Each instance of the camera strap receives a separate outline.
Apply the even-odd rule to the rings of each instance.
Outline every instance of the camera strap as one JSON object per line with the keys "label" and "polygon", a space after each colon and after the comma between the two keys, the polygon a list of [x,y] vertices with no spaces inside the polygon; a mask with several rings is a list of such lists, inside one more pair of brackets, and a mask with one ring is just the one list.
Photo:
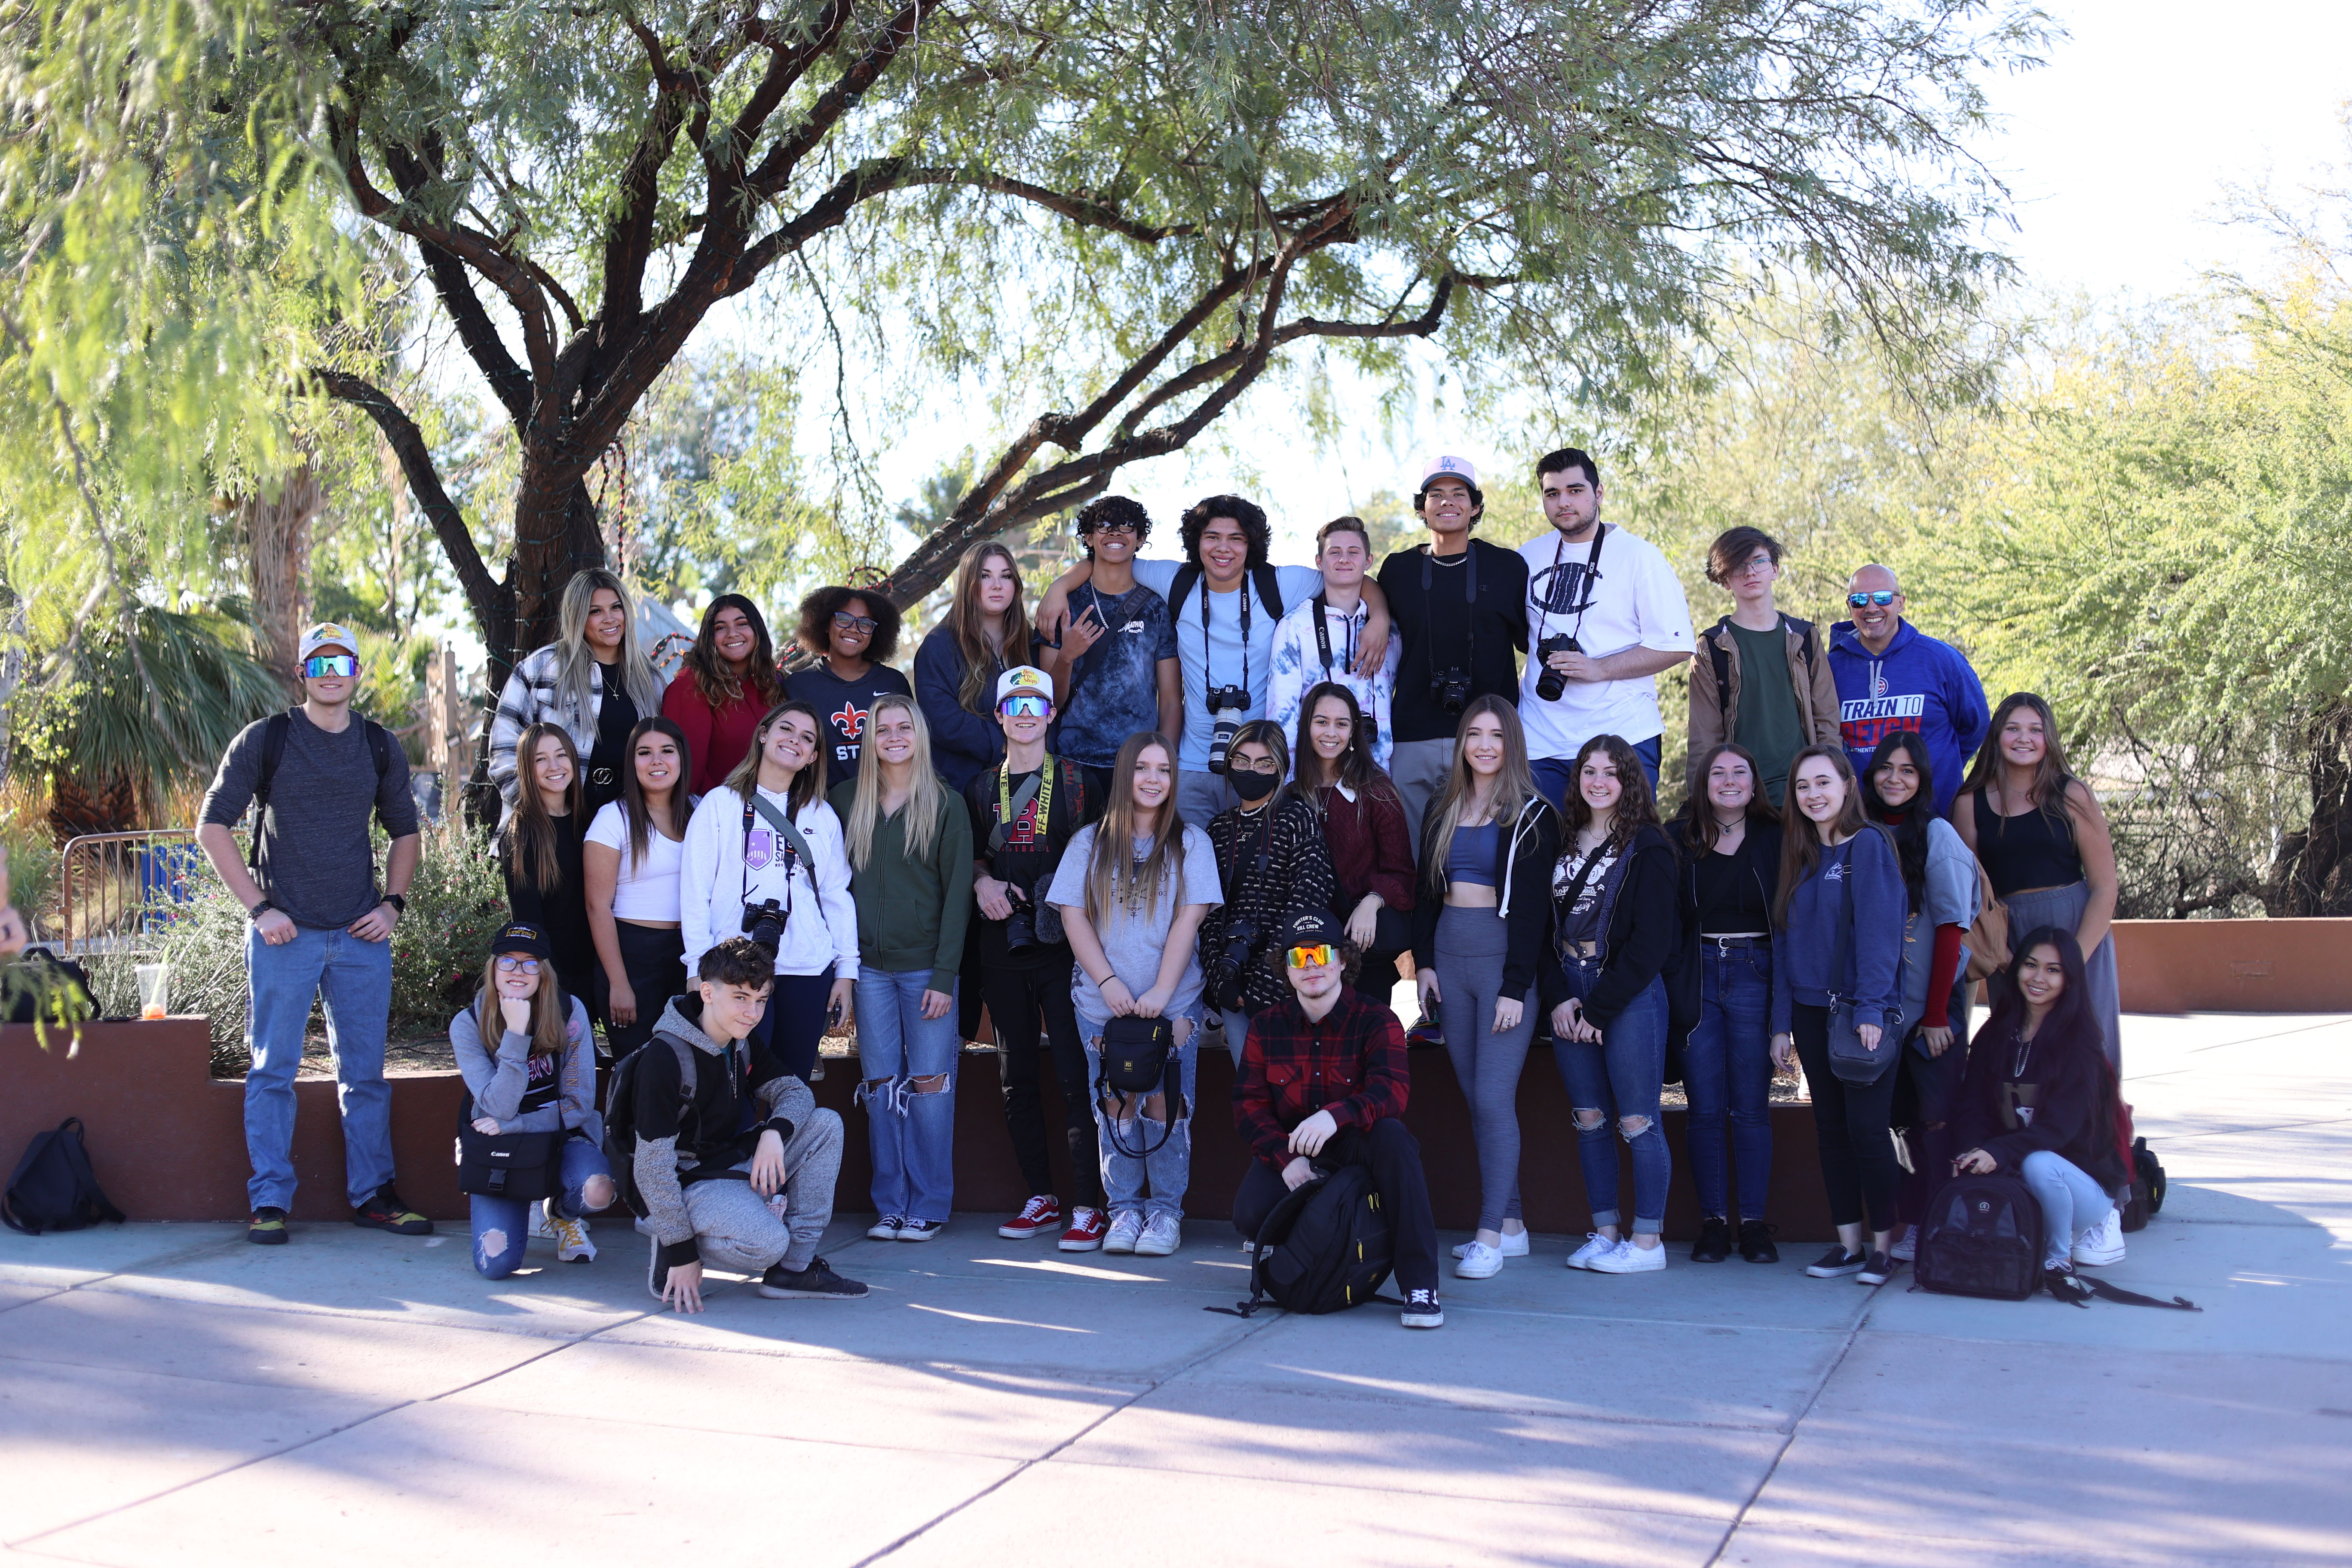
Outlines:
{"label": "camera strap", "polygon": [[1003,849],[1010,829],[1033,801],[1037,802],[1036,822],[1041,838],[1048,833],[1055,759],[1048,752],[1036,773],[1015,793],[1009,790],[1010,763],[998,767],[998,819],[991,833],[990,848],[992,855]]}
{"label": "camera strap", "polygon": [[[1577,618],[1570,636],[1580,637],[1582,619],[1593,600],[1599,576],[1597,565],[1609,528],[1608,524],[1596,522],[1596,530],[1580,581],[1573,584],[1574,605],[1560,605],[1561,614],[1572,609]],[[1551,601],[1558,596],[1559,573],[1567,539],[1556,534],[1555,558],[1552,568],[1553,579],[1543,595],[1535,642],[1539,645],[1548,628],[1548,619],[1552,608]]]}
{"label": "camera strap", "polygon": [[[1249,690],[1248,642],[1251,627],[1252,581],[1246,572],[1239,594],[1239,622],[1241,637],[1242,664],[1241,689],[1246,694]],[[1210,593],[1204,583],[1201,587],[1200,605],[1203,640],[1202,663],[1204,691],[1213,691],[1215,688],[1212,666],[1209,628],[1211,621]]]}
{"label": "camera strap", "polygon": [[[1317,611],[1313,618],[1318,652],[1326,681],[1333,679],[1334,662],[1327,621],[1328,607],[1327,596],[1319,593],[1313,601]],[[1360,600],[1357,615],[1342,615],[1347,630],[1345,669],[1352,670],[1356,658],[1357,616],[1363,613],[1364,607]]]}
{"label": "camera strap", "polygon": [[745,805],[742,816],[744,847],[742,873],[742,901],[748,904],[749,882],[748,846],[755,811],[778,833],[785,862],[784,916],[789,921],[793,903],[793,872],[796,864],[806,864],[814,886],[814,858],[803,834],[789,818],[756,794],[756,790]]}
{"label": "camera strap", "polygon": [[[1475,542],[1468,542],[1465,552],[1465,653],[1463,669],[1466,675],[1475,656],[1475,616],[1477,592]],[[1423,544],[1422,548],[1422,587],[1425,604],[1433,600],[1433,567],[1434,553],[1433,545]],[[1434,658],[1432,659],[1432,673],[1435,673]],[[1325,658],[1328,669],[1328,657],[1327,652]]]}

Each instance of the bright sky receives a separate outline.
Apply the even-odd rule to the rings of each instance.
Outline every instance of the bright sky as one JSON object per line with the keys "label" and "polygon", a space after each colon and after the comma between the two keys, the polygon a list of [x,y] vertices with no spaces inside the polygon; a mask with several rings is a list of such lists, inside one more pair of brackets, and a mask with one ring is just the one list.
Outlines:
{"label": "bright sky", "polygon": [[[2283,193],[2325,178],[2330,163],[2352,162],[2337,116],[2352,91],[2352,0],[2240,0],[2226,8],[2188,0],[2048,0],[2045,8],[2067,31],[2042,69],[1990,82],[1992,106],[2006,124],[1980,151],[2011,187],[2018,230],[2002,241],[2022,266],[2028,289],[2160,297],[2190,289],[2215,265],[2261,272],[2273,247],[2266,236],[2219,221],[2227,189],[2269,180]],[[1259,472],[1250,492],[1265,499],[1282,535],[1302,549],[1317,525],[1382,488],[1407,489],[1411,466],[1423,451],[1455,448],[1487,470],[1496,462],[1516,468],[1532,454],[1498,454],[1465,422],[1423,411],[1393,442],[1369,427],[1329,454],[1310,451],[1282,426],[1269,399],[1255,398],[1236,411],[1255,424],[1228,433]],[[1223,485],[1229,470],[1224,455],[1196,450],[1122,471],[1120,486],[1170,521],[1192,498]],[[913,489],[891,465],[894,494]]]}

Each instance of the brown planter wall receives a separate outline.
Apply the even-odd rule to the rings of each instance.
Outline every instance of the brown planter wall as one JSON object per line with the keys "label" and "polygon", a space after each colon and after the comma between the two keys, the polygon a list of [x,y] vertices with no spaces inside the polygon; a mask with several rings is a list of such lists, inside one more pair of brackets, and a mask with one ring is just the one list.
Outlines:
{"label": "brown planter wall", "polygon": [[2207,1011],[2267,1013],[2352,1012],[2352,918],[2202,921],[2119,921],[2113,926],[2124,1011],[2168,1014]]}
{"label": "brown planter wall", "polygon": [[[84,1119],[94,1171],[110,1197],[135,1220],[227,1221],[245,1217],[247,1166],[242,1128],[243,1082],[208,1077],[209,1031],[203,1018],[89,1025],[73,1057],[57,1036],[45,1053],[28,1026],[0,1026],[0,1150],[11,1164],[29,1136],[73,1115]],[[1534,1051],[1520,1085],[1526,1220],[1538,1231],[1580,1233],[1590,1226],[1564,1093],[1547,1051]],[[393,1134],[402,1194],[436,1219],[461,1220],[467,1205],[456,1187],[452,1151],[461,1086],[455,1073],[394,1076]],[[1008,1145],[993,1051],[968,1051],[961,1060],[957,1107],[957,1208],[984,1215],[1011,1214],[1028,1195]],[[1476,1222],[1476,1177],[1465,1101],[1444,1053],[1413,1052],[1414,1089],[1408,1121],[1422,1142],[1439,1225],[1465,1229]],[[1225,1217],[1247,1157],[1228,1113],[1233,1068],[1222,1050],[1202,1057],[1188,1213],[1205,1221]],[[296,1219],[347,1219],[333,1082],[308,1079],[298,1083]],[[1793,1105],[1775,1110],[1776,1153],[1771,1217],[1786,1240],[1825,1240],[1830,1233],[1809,1109]],[[865,1111],[852,1108],[856,1063],[833,1058],[816,1095],[844,1116],[849,1142],[836,1204],[845,1212],[869,1211]],[[1689,1193],[1681,1112],[1665,1117],[1677,1168],[1667,1227],[1676,1237],[1694,1233],[1698,1216]],[[1043,1089],[1048,1129],[1059,1126],[1059,1097],[1049,1078]],[[1065,1158],[1055,1159],[1063,1194],[1070,1193]]]}

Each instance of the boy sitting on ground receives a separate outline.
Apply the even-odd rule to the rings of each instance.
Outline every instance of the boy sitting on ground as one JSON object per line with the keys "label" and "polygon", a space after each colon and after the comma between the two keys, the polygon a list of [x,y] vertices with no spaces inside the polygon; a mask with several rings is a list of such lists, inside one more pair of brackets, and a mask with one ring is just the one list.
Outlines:
{"label": "boy sitting on ground", "polygon": [[[760,1294],[768,1298],[855,1299],[867,1295],[867,1286],[835,1275],[815,1250],[829,1222],[844,1140],[839,1114],[815,1106],[812,1091],[762,1045],[747,1038],[764,1014],[772,983],[773,952],[739,935],[718,942],[701,957],[695,992],[670,999],[635,1068],[634,1177],[646,1214],[637,1227],[652,1238],[648,1284],[654,1296],[685,1312],[700,1312],[703,1261],[761,1277]],[[694,1092],[688,1098],[674,1040],[697,1052]]]}
{"label": "boy sitting on ground", "polygon": [[1261,1011],[1250,1020],[1233,1096],[1237,1127],[1255,1154],[1233,1205],[1234,1224],[1244,1237],[1253,1237],[1286,1193],[1352,1163],[1368,1167],[1391,1225],[1394,1277],[1407,1301],[1401,1319],[1406,1328],[1442,1327],[1435,1230],[1418,1142],[1402,1121],[1410,1090],[1403,1031],[1393,1013],[1360,994],[1343,981],[1348,952],[1343,929],[1335,916],[1318,910],[1297,914],[1283,925],[1274,962],[1282,964],[1293,994],[1290,1003]]}

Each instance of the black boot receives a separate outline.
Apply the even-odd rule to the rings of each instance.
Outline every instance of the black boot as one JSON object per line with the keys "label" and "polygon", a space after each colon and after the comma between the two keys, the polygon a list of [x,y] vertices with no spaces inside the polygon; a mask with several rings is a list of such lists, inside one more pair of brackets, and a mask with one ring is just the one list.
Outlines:
{"label": "black boot", "polygon": [[1730,1245],[1728,1227],[1726,1219],[1720,1216],[1708,1216],[1704,1219],[1701,1232],[1690,1254],[1693,1262],[1710,1263],[1724,1261],[1729,1254]]}

